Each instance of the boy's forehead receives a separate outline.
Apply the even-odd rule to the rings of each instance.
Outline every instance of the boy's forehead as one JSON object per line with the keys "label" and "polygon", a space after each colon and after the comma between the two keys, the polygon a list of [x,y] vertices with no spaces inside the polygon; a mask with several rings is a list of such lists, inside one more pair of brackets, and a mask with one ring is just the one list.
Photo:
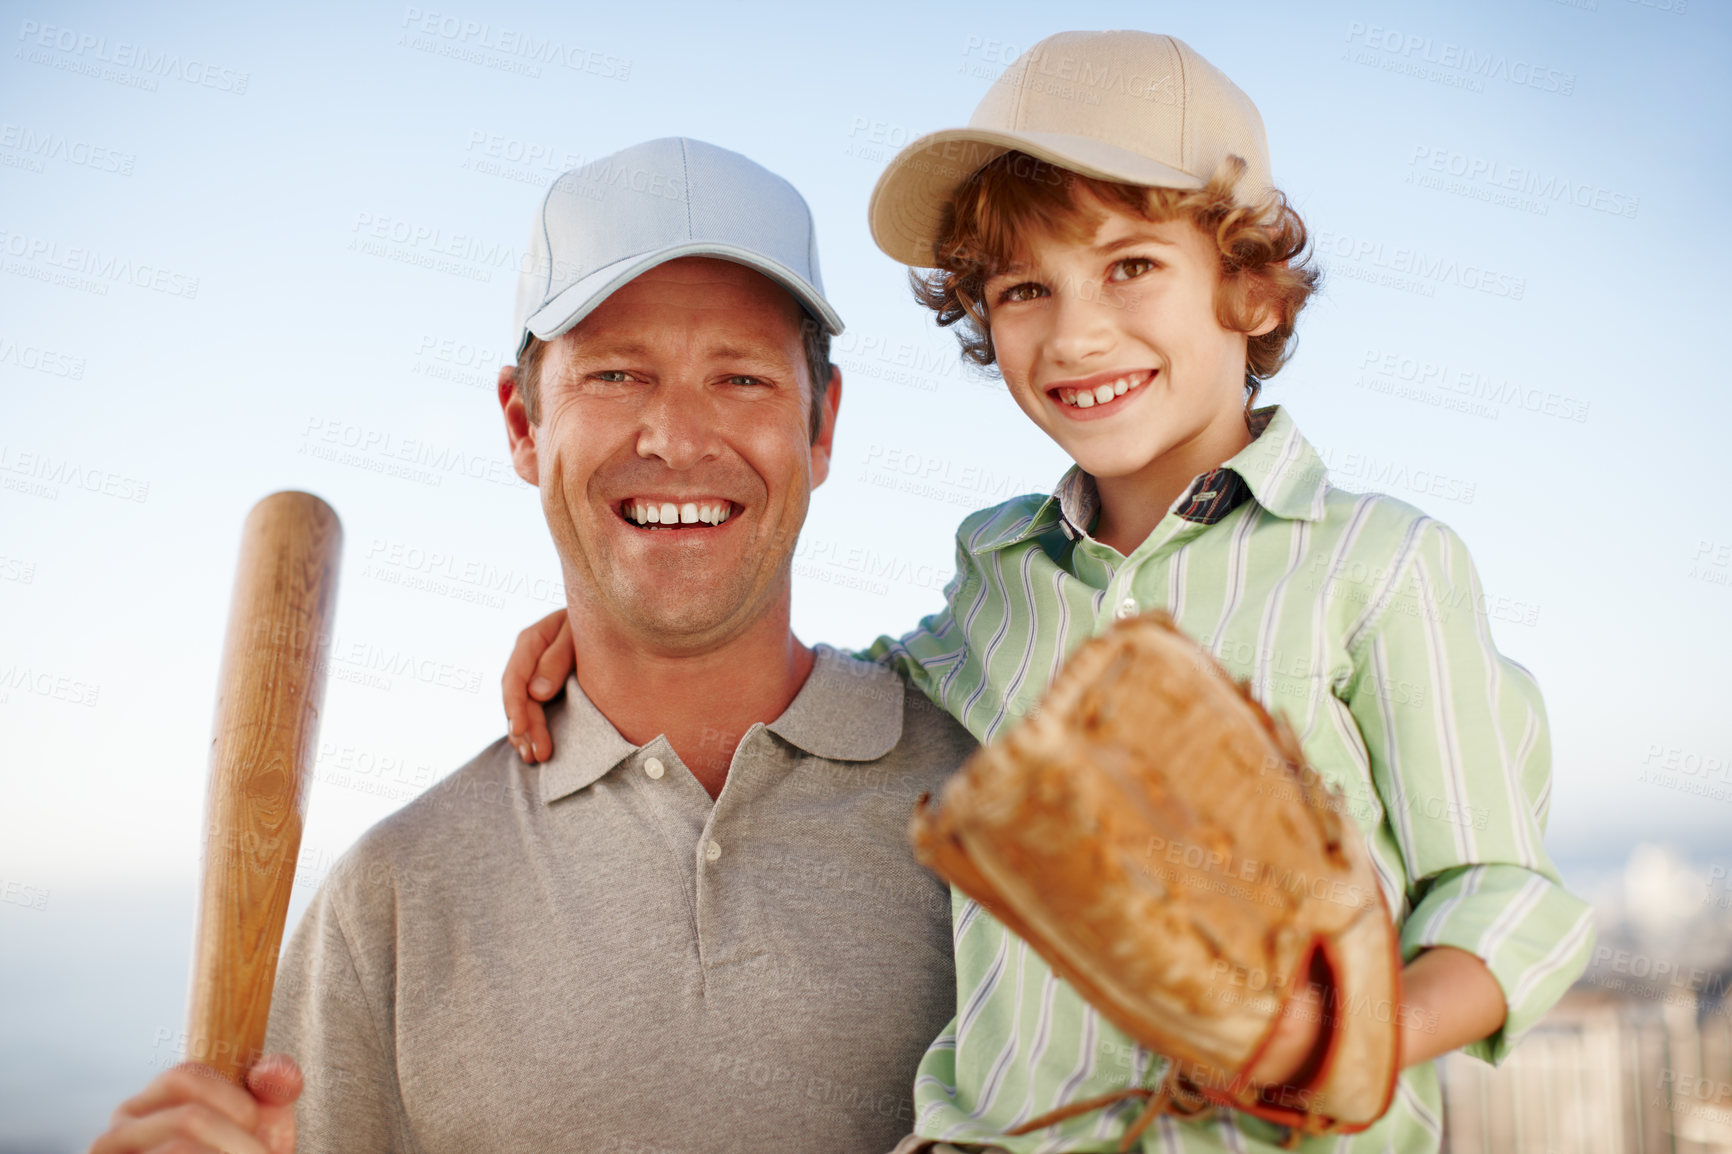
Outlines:
{"label": "boy's forehead", "polygon": [[1184,243],[1184,229],[1199,230],[1186,218],[1154,220],[1118,207],[1097,202],[1067,227],[1052,221],[1047,227],[1023,231],[1002,267],[1004,272],[1024,271],[1055,252],[1073,248],[1086,248],[1107,256],[1121,249],[1142,244],[1177,247]]}

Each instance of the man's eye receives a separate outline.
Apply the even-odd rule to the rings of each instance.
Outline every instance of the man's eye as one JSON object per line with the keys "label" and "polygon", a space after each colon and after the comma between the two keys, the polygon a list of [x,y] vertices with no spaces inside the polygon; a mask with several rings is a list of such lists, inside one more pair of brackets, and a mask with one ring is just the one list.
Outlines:
{"label": "man's eye", "polygon": [[630,379],[630,374],[624,370],[604,370],[591,373],[592,378],[603,383],[627,383]]}
{"label": "man's eye", "polygon": [[1116,262],[1113,267],[1111,279],[1116,280],[1125,280],[1137,278],[1158,267],[1155,261],[1144,257],[1132,257]]}
{"label": "man's eye", "polygon": [[1031,301],[1047,293],[1045,287],[1035,282],[1023,282],[1005,288],[999,295],[999,302],[1004,303],[1013,303]]}
{"label": "man's eye", "polygon": [[726,378],[727,383],[735,385],[753,386],[762,385],[766,383],[763,379],[748,375],[732,375]]}

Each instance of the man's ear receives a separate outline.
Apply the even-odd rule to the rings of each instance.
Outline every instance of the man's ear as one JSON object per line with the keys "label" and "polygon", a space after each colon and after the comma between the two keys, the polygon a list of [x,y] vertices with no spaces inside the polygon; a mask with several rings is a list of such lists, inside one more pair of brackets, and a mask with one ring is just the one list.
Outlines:
{"label": "man's ear", "polygon": [[530,421],[527,409],[516,382],[516,365],[508,365],[500,367],[497,385],[498,398],[504,416],[512,461],[517,475],[532,486],[539,487],[539,471],[536,440],[536,426]]}
{"label": "man's ear", "polygon": [[818,433],[811,446],[811,463],[812,487],[816,487],[827,478],[830,467],[835,427],[842,388],[842,379],[839,367],[832,365],[829,383],[825,393],[821,423]]}

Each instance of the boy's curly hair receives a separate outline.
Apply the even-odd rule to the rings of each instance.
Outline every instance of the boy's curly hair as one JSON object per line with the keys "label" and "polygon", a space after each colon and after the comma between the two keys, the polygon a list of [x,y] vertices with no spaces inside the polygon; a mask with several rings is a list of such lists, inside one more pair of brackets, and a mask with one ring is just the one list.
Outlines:
{"label": "boy's curly hair", "polygon": [[965,358],[981,366],[996,363],[983,293],[984,283],[1018,257],[1022,239],[1038,233],[1085,241],[1099,225],[1102,216],[1081,194],[1088,193],[1110,208],[1122,208],[1152,222],[1188,219],[1216,242],[1222,276],[1215,295],[1215,314],[1224,329],[1247,333],[1256,326],[1259,313],[1266,305],[1277,310],[1278,324],[1268,334],[1248,337],[1246,380],[1248,398],[1288,359],[1294,346],[1296,317],[1320,282],[1320,272],[1311,261],[1306,227],[1283,193],[1273,190],[1257,204],[1240,204],[1233,192],[1246,167],[1239,157],[1229,157],[1201,190],[1152,188],[1089,177],[1014,150],[985,165],[958,189],[942,217],[933,270],[909,274],[917,301],[934,312],[941,327],[961,323],[957,333]]}

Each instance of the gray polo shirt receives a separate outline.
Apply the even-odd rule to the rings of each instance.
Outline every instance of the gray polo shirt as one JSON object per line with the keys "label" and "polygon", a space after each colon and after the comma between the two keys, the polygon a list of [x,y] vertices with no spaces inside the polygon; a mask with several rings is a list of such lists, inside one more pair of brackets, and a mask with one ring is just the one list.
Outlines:
{"label": "gray polo shirt", "polygon": [[911,859],[905,832],[914,799],[953,771],[975,744],[963,729],[890,672],[821,646],[813,673],[783,716],[740,737],[725,787],[714,804],[662,737],[633,748],[571,683],[550,716],[555,759],[527,768],[503,739],[366,834],[333,871],[294,933],[280,965],[268,1045],[297,1057],[309,1083],[298,1108],[301,1153],[379,1151],[623,1154],[730,1150],[882,1154],[912,1129],[911,1081],[924,1050],[955,1012],[948,889]]}

